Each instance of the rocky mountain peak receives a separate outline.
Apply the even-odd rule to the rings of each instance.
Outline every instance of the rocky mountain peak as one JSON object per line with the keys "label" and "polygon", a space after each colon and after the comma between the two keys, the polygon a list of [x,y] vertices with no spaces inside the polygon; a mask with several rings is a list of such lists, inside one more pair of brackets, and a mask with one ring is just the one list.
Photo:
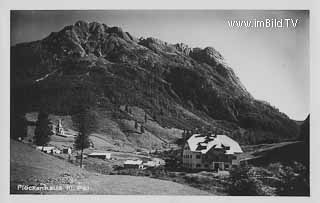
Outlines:
{"label": "rocky mountain peak", "polygon": [[190,54],[191,57],[198,61],[206,63],[214,66],[218,64],[223,62],[224,60],[223,56],[216,50],[212,47],[207,47],[203,49],[199,48],[193,48]]}
{"label": "rocky mountain peak", "polygon": [[183,43],[177,43],[176,45],[175,43],[175,48],[179,51],[187,56],[189,56],[190,53],[192,49],[187,45]]}
{"label": "rocky mountain peak", "polygon": [[157,53],[171,53],[175,52],[175,47],[166,42],[156,38],[153,37],[143,38],[144,37],[140,38],[138,43],[143,46],[146,47],[151,50]]}
{"label": "rocky mountain peak", "polygon": [[89,32],[89,30],[90,26],[88,22],[80,20],[76,22],[74,26],[79,28],[80,29],[85,32]]}
{"label": "rocky mountain peak", "polygon": [[[52,33],[43,40],[27,43],[19,44],[11,48],[11,69],[14,76],[12,80],[15,86],[23,89],[26,85],[20,81],[31,81],[28,87],[34,96],[20,98],[30,106],[22,108],[34,110],[39,107],[38,101],[32,98],[42,98],[51,111],[57,111],[61,113],[71,112],[75,109],[74,105],[81,103],[82,99],[77,100],[77,96],[81,94],[81,88],[89,89],[97,98],[100,108],[110,108],[116,113],[118,105],[134,105],[144,109],[150,115],[155,115],[154,119],[162,125],[180,128],[200,127],[204,125],[216,125],[223,120],[226,128],[257,128],[278,133],[285,138],[295,135],[295,125],[283,114],[269,105],[256,101],[244,87],[240,80],[229,66],[225,63],[222,55],[214,47],[192,48],[182,43],[173,44],[151,37],[137,39],[129,33],[124,31],[119,27],[111,27],[102,23],[94,22],[77,21],[74,25],[64,27],[61,31]],[[285,130],[282,126],[289,126]],[[17,102],[16,106],[22,105]]]}

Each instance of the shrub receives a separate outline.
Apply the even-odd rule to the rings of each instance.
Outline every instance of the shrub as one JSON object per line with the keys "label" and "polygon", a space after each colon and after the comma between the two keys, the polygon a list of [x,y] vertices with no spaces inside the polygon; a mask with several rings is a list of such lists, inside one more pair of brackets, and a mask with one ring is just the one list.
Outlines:
{"label": "shrub", "polygon": [[309,174],[307,168],[303,165],[301,163],[295,162],[292,165],[288,166],[283,166],[281,165],[278,169],[278,177],[280,180],[279,184],[277,186],[277,194],[283,196],[309,196],[310,194],[309,178]]}
{"label": "shrub", "polygon": [[262,181],[255,177],[255,173],[254,172],[250,166],[246,166],[248,167],[237,168],[232,170],[230,174],[229,184],[227,187],[227,191],[230,195],[239,196],[251,196],[268,195],[267,190],[266,192],[265,187],[262,182]]}

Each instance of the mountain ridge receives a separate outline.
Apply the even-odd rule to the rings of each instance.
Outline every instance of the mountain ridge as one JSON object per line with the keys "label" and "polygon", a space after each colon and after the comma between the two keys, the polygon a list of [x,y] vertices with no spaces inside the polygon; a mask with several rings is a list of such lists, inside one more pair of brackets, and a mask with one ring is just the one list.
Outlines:
{"label": "mountain ridge", "polygon": [[[298,126],[283,113],[271,106],[252,97],[218,51],[212,47],[198,48],[192,48],[183,43],[171,44],[155,38],[137,38],[117,27],[110,27],[102,23],[78,21],[73,25],[67,26],[58,32],[53,32],[44,39],[28,43],[17,44],[11,48],[11,71],[14,105],[17,113],[39,110],[46,107],[48,111],[63,114],[74,114],[81,102],[93,102],[95,106],[112,112],[117,115],[113,120],[119,123],[117,116],[129,113],[118,110],[120,105],[126,105],[140,108],[161,126],[181,129],[190,129],[208,127],[213,127],[230,132],[242,129],[257,130],[270,133],[279,140],[296,138],[298,133]],[[86,91],[94,95],[94,101],[84,101],[81,97]],[[25,98],[26,104],[18,103]],[[128,119],[135,120],[135,116]]]}

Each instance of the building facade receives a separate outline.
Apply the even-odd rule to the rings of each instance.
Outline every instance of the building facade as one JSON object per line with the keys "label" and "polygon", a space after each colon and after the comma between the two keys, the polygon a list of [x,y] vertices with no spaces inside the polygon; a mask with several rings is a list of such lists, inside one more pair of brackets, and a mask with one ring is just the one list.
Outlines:
{"label": "building facade", "polygon": [[238,165],[237,158],[237,154],[242,153],[242,150],[240,146],[237,142],[225,135],[217,135],[209,134],[205,135],[199,134],[193,134],[187,141],[183,149],[182,157],[182,161],[183,167],[188,169],[209,170],[230,170],[233,166]]}
{"label": "building facade", "polygon": [[101,152],[93,152],[89,154],[88,153],[88,157],[96,158],[105,159],[111,159],[111,153]]}
{"label": "building facade", "polygon": [[131,168],[140,169],[144,169],[143,161],[141,160],[126,160],[124,163],[124,168]]}
{"label": "building facade", "polygon": [[64,130],[62,126],[62,122],[63,121],[59,120],[57,125],[56,128],[55,133],[56,131],[56,135],[63,136],[65,136],[65,134]]}

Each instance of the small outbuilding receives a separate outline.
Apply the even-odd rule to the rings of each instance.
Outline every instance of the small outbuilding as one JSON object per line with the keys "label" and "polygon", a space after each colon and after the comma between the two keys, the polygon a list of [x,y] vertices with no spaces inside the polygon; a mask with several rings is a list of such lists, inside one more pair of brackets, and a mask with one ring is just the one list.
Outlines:
{"label": "small outbuilding", "polygon": [[63,154],[71,154],[72,153],[72,149],[69,147],[65,147],[67,148],[63,148],[62,151]]}
{"label": "small outbuilding", "polygon": [[143,165],[144,167],[151,168],[157,167],[158,165],[156,162],[152,161],[146,161],[148,162],[144,162]]}
{"label": "small outbuilding", "polygon": [[143,161],[141,160],[126,160],[124,163],[124,167],[127,168],[131,168],[142,169],[144,168]]}
{"label": "small outbuilding", "polygon": [[60,150],[52,146],[37,146],[36,149],[40,151],[42,151],[46,153],[51,153],[60,154],[61,152]]}
{"label": "small outbuilding", "polygon": [[101,152],[93,152],[89,154],[88,153],[88,157],[96,158],[105,159],[111,159],[111,153]]}

